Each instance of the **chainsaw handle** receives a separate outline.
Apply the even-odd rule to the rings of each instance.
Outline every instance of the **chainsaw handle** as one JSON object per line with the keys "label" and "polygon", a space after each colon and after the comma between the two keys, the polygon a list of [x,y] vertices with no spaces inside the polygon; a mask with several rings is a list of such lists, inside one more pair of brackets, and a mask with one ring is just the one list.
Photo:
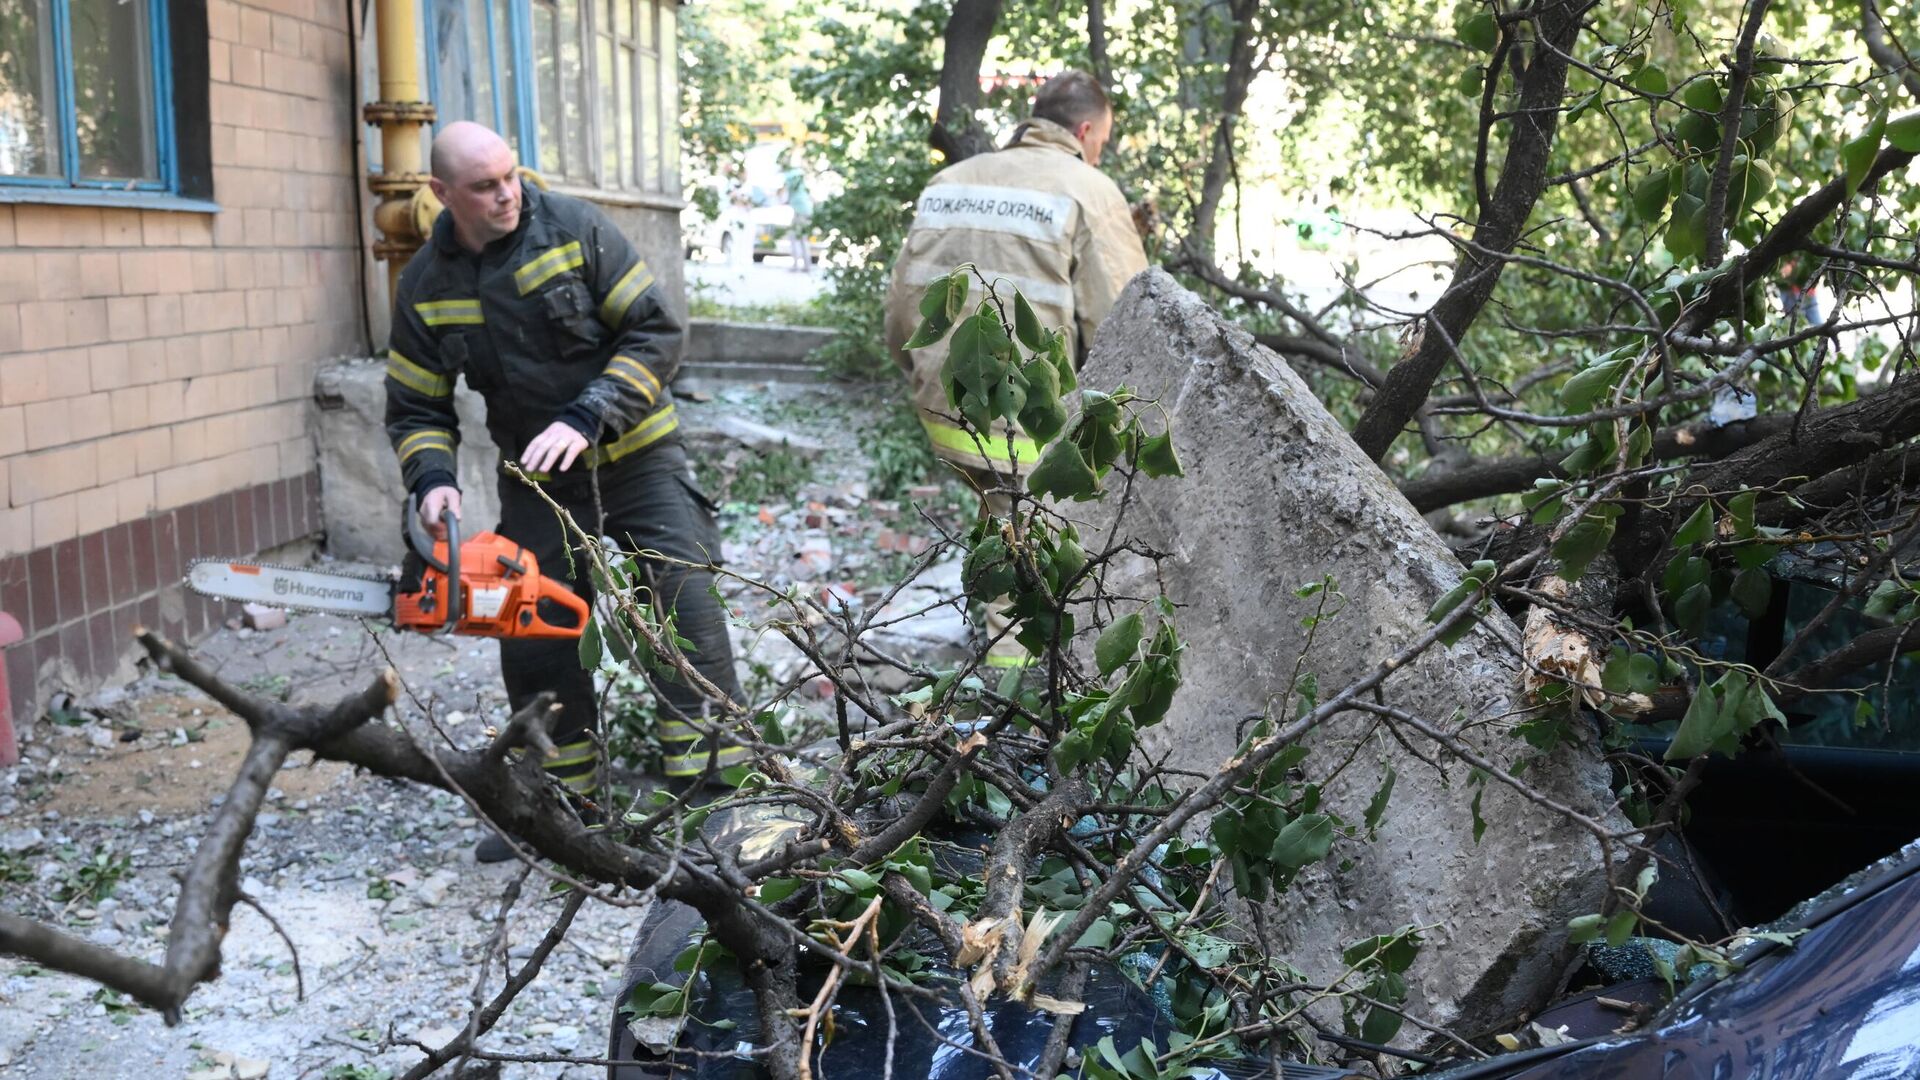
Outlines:
{"label": "chainsaw handle", "polygon": [[448,564],[435,556],[435,543],[419,520],[419,493],[410,493],[407,498],[404,519],[404,532],[410,547],[430,567],[444,574],[449,572]]}
{"label": "chainsaw handle", "polygon": [[[591,613],[588,603],[561,581],[543,575],[539,581],[539,591],[522,611],[531,614],[531,621],[523,622],[509,636],[523,638],[563,638],[576,639],[581,636],[589,620]],[[568,626],[547,621],[540,610],[543,601],[552,601],[568,611],[574,619]]]}
{"label": "chainsaw handle", "polygon": [[463,585],[460,574],[460,559],[461,541],[458,516],[449,508],[442,510],[441,520],[447,534],[446,547],[447,555],[444,560],[437,556],[437,545],[420,522],[418,493],[410,493],[407,499],[405,515],[405,532],[409,545],[428,567],[443,574],[448,584],[447,616],[443,624],[444,629],[451,631],[458,627],[463,613]]}
{"label": "chainsaw handle", "polygon": [[460,559],[462,546],[458,516],[449,508],[442,511],[442,521],[447,533],[447,559],[448,603],[445,629],[450,632],[455,631],[460,625],[463,614],[464,582],[461,576]]}

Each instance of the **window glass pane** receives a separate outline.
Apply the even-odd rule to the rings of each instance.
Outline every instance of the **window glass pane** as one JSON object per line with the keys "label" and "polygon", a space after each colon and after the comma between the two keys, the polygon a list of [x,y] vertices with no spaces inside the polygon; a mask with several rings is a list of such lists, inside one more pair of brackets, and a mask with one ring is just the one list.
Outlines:
{"label": "window glass pane", "polygon": [[563,174],[570,178],[582,181],[590,180],[590,161],[587,137],[586,66],[582,45],[581,0],[558,0],[560,48],[560,72],[564,88],[564,119],[565,137]]}
{"label": "window glass pane", "polygon": [[483,85],[490,82],[490,73],[476,58],[483,60],[486,55],[485,24],[468,18],[467,0],[433,0],[429,13],[433,23],[438,95],[436,102],[437,123],[442,124],[459,120],[471,120],[492,126],[494,120],[489,103],[484,110],[477,99]]}
{"label": "window glass pane", "polygon": [[508,4],[513,0],[492,0],[492,11],[495,87],[497,98],[502,104],[500,133],[518,153],[520,152],[519,125],[516,103],[518,99],[515,87],[516,81],[511,48],[512,37]]}
{"label": "window glass pane", "polygon": [[641,185],[645,190],[654,191],[660,190],[660,137],[658,83],[658,59],[654,54],[643,52],[640,56],[640,77],[634,89],[640,119]]}
{"label": "window glass pane", "polygon": [[614,100],[618,102],[619,128],[619,153],[620,163],[618,186],[631,189],[637,187],[634,136],[633,88],[634,68],[631,49],[622,47],[614,49],[617,67]]}
{"label": "window glass pane", "polygon": [[654,0],[635,0],[639,9],[636,11],[639,45],[644,49],[653,48],[653,13],[656,7]]}
{"label": "window glass pane", "polygon": [[0,176],[58,175],[62,172],[58,134],[50,0],[0,0]]}
{"label": "window glass pane", "polygon": [[555,10],[550,4],[536,3],[532,8],[536,111],[538,117],[540,169],[556,175],[561,171],[561,156],[564,144],[561,126],[562,98],[560,88],[560,58],[557,39]]}
{"label": "window glass pane", "polygon": [[620,174],[618,146],[618,112],[613,103],[617,100],[612,38],[605,34],[597,34],[597,87],[596,98],[599,108],[599,140],[601,157],[600,182],[605,187],[617,186]]}
{"label": "window glass pane", "polygon": [[633,33],[632,6],[633,0],[608,0],[614,15],[612,24],[617,35],[623,39],[630,39]]}
{"label": "window glass pane", "polygon": [[76,123],[79,148],[79,172],[82,177],[159,179],[153,101],[151,33],[148,5],[137,0],[70,0]]}
{"label": "window glass pane", "polygon": [[663,71],[660,112],[662,117],[663,172],[661,190],[676,193],[680,190],[680,137],[677,38],[675,2],[659,5],[660,52],[663,59]]}

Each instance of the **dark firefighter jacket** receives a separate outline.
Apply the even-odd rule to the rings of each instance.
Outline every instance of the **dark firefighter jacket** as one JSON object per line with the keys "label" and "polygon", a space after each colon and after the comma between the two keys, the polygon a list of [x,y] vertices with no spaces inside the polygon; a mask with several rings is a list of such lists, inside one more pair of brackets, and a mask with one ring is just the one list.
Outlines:
{"label": "dark firefighter jacket", "polygon": [[427,242],[402,271],[396,296],[386,374],[386,425],[409,492],[455,483],[455,452],[459,439],[453,396],[454,379],[461,375],[487,401],[487,427],[503,455],[516,459],[528,443],[557,419],[571,424],[593,444],[582,459],[591,468],[633,455],[671,436],[678,424],[667,388],[678,367],[682,328],[662,304],[651,271],[614,224],[593,204],[524,185],[519,228],[476,255],[458,245],[449,213],[441,213]]}

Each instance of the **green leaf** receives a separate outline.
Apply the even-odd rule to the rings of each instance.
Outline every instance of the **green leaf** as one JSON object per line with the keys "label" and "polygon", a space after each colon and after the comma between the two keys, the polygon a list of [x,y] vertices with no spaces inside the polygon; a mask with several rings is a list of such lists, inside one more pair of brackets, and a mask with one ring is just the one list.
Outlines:
{"label": "green leaf", "polygon": [[1384,778],[1369,803],[1364,815],[1364,822],[1369,833],[1375,832],[1384,817],[1397,777],[1398,776],[1390,762],[1386,767]]}
{"label": "green leaf", "polygon": [[1456,33],[1463,44],[1479,52],[1491,54],[1497,46],[1499,31],[1492,14],[1484,10],[1477,10],[1456,24]]}
{"label": "green leaf", "polygon": [[1401,1015],[1383,1008],[1371,1007],[1361,1025],[1360,1039],[1379,1045],[1386,1045],[1398,1033],[1404,1021]]}
{"label": "green leaf", "polygon": [[1741,611],[1750,619],[1757,619],[1764,615],[1771,603],[1772,595],[1772,579],[1764,569],[1753,568],[1740,571],[1733,580],[1730,591],[1732,598]]}
{"label": "green leaf", "polygon": [[[950,308],[948,301],[953,284],[954,274],[935,279],[929,283],[920,303],[919,310],[923,318],[945,329],[952,321],[956,309]],[[967,286],[963,276],[960,287],[963,293]]]}
{"label": "green leaf", "polygon": [[1671,174],[1669,170],[1651,172],[1634,187],[1631,198],[1635,213],[1639,220],[1649,223],[1657,221],[1666,209],[1671,189]]}
{"label": "green leaf", "polygon": [[1110,624],[1100,636],[1095,645],[1095,660],[1102,677],[1108,676],[1133,657],[1143,634],[1144,622],[1140,612],[1134,612]]}
{"label": "green leaf", "polygon": [[1602,915],[1595,913],[1575,917],[1568,922],[1569,942],[1576,945],[1589,943],[1599,939],[1605,919]]}
{"label": "green leaf", "polygon": [[[1664,756],[1667,761],[1687,760],[1705,753],[1723,743],[1733,732],[1737,717],[1736,710],[1728,708],[1725,698],[1729,682],[1739,672],[1729,672],[1719,683],[1708,685],[1703,683],[1693,697]],[[1744,676],[1740,676],[1739,688],[1744,695]]]}
{"label": "green leaf", "polygon": [[1095,920],[1074,944],[1074,948],[1104,949],[1111,943],[1116,934],[1116,928],[1109,919],[1101,918]]}
{"label": "green leaf", "polygon": [[1459,605],[1477,592],[1482,583],[1470,577],[1437,599],[1426,614],[1426,621],[1431,624],[1440,622]]}
{"label": "green leaf", "polygon": [[1711,589],[1706,582],[1691,585],[1673,602],[1673,613],[1676,624],[1689,635],[1698,636],[1704,629],[1707,617],[1712,607]]}
{"label": "green leaf", "polygon": [[1662,592],[1671,605],[1691,587],[1708,581],[1709,566],[1706,560],[1697,556],[1689,556],[1685,558],[1676,558],[1669,563],[1662,577]]}
{"label": "green leaf", "polygon": [[1627,687],[1630,692],[1645,694],[1651,694],[1659,686],[1659,663],[1653,656],[1643,653],[1636,653],[1629,657]]}
{"label": "green leaf", "polygon": [[1853,196],[1865,180],[1879,151],[1888,123],[1886,108],[1882,107],[1874,116],[1860,136],[1843,144],[1839,155],[1844,165],[1847,197]]}
{"label": "green leaf", "polygon": [[589,672],[598,669],[603,655],[603,645],[598,617],[591,617],[587,622],[578,643],[578,658],[581,668]]}
{"label": "green leaf", "polygon": [[1703,543],[1712,536],[1713,515],[1710,501],[1703,500],[1674,534],[1671,543],[1676,550],[1683,550],[1693,545]]}
{"label": "green leaf", "polygon": [[1064,428],[1068,419],[1066,409],[1061,399],[1057,372],[1049,360],[1035,357],[1022,368],[1022,374],[1027,384],[1025,403],[1018,414],[1018,424],[1032,441],[1043,446],[1052,441]]}
{"label": "green leaf", "polygon": [[1616,948],[1624,944],[1632,934],[1638,922],[1637,916],[1632,910],[1624,908],[1607,921],[1605,936],[1608,945]]}
{"label": "green leaf", "polygon": [[1588,516],[1577,523],[1553,545],[1552,554],[1561,564],[1561,577],[1570,582],[1576,581],[1581,577],[1592,560],[1605,550],[1614,533],[1615,523],[1613,519]]}
{"label": "green leaf", "polygon": [[1887,122],[1884,134],[1885,141],[1897,149],[1912,153],[1920,153],[1920,109],[1915,109],[1892,118]]}
{"label": "green leaf", "polygon": [[1877,618],[1890,618],[1913,598],[1913,593],[1899,582],[1889,578],[1876,585],[1864,607],[1864,612],[1867,616]]}
{"label": "green leaf", "polygon": [[1647,64],[1629,80],[1635,88],[1650,94],[1665,95],[1670,91],[1670,83],[1663,69],[1653,64]]}
{"label": "green leaf", "polygon": [[1485,84],[1486,70],[1483,65],[1473,64],[1462,70],[1455,82],[1455,88],[1462,95],[1471,98],[1481,98]]}
{"label": "green leaf", "polygon": [[1136,459],[1139,466],[1147,475],[1154,477],[1184,477],[1184,472],[1177,458],[1170,431],[1144,440],[1140,444]]}
{"label": "green leaf", "polygon": [[1676,262],[1698,259],[1705,249],[1706,236],[1705,203],[1691,193],[1682,193],[1674,201],[1669,224],[1663,239],[1664,246]]}
{"label": "green leaf", "polygon": [[1293,869],[1298,869],[1324,858],[1330,850],[1333,837],[1332,820],[1326,814],[1303,814],[1282,828],[1274,841],[1269,857],[1272,862]]}
{"label": "green leaf", "polygon": [[1727,504],[1729,514],[1732,520],[1733,538],[1740,540],[1750,539],[1756,534],[1755,517],[1755,508],[1757,493],[1750,490],[1745,490],[1731,497]]}
{"label": "green leaf", "polygon": [[1028,478],[1027,485],[1029,491],[1037,496],[1084,501],[1095,497],[1099,489],[1098,479],[1075,443],[1071,441],[1059,441],[1050,445]]}
{"label": "green leaf", "polygon": [[1037,316],[1027,299],[1016,290],[1014,306],[1015,310],[1015,327],[1016,335],[1020,342],[1033,352],[1040,352],[1044,345],[1042,328]]}
{"label": "green leaf", "polygon": [[[972,276],[966,267],[958,268],[949,275],[949,283],[943,311],[945,319],[949,322],[957,320],[964,309],[970,293]],[[923,307],[923,315],[928,314]]]}
{"label": "green leaf", "polygon": [[901,348],[908,351],[924,348],[936,343],[944,337],[951,324],[937,323],[923,318],[916,331]]}
{"label": "green leaf", "polygon": [[1576,373],[1562,385],[1559,397],[1563,408],[1569,413],[1583,413],[1603,394],[1613,389],[1630,361],[1631,357],[1620,357],[1592,365]]}

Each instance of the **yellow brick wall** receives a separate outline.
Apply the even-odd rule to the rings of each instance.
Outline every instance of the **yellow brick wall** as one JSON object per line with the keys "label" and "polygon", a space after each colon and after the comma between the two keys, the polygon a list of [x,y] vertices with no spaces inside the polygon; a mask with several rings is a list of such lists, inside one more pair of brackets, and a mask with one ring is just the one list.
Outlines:
{"label": "yellow brick wall", "polygon": [[316,464],[304,406],[318,361],[365,350],[355,194],[354,112],[345,4],[315,0],[209,0],[210,104],[215,214],[75,206],[0,205],[0,557],[37,549],[243,488],[310,473]]}

